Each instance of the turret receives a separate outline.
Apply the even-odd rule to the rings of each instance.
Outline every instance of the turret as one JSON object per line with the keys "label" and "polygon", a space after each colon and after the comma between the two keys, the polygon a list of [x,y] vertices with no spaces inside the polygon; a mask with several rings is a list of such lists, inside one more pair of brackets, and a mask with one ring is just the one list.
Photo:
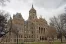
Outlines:
{"label": "turret", "polygon": [[21,14],[22,13],[16,13],[16,15],[13,15],[13,19],[19,19],[24,20]]}

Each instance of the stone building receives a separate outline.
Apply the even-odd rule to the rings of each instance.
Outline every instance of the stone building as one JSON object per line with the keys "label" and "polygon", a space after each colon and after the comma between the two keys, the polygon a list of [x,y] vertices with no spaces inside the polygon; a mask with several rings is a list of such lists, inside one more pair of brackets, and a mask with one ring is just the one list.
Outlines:
{"label": "stone building", "polygon": [[0,43],[4,43],[8,44],[11,43],[9,44],[15,43],[13,44],[17,43],[17,39],[18,37],[18,41],[19,43],[26,42],[39,42],[47,39],[46,36],[47,31],[48,33],[47,29],[48,31],[48,25],[46,20],[41,17],[39,18],[37,18],[37,13],[33,6],[32,4],[32,7],[29,11],[29,16],[28,20],[25,21],[21,15],[21,13],[17,13],[16,15],[13,15],[12,23],[12,27],[11,32],[10,32],[5,35],[7,37],[1,37],[4,38],[2,42]]}

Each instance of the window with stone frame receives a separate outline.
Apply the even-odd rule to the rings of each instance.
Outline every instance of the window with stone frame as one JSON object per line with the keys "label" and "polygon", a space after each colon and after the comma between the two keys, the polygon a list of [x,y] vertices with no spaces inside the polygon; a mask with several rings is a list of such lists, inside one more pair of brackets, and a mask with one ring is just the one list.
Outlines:
{"label": "window with stone frame", "polygon": [[16,42],[16,39],[14,39],[14,42]]}
{"label": "window with stone frame", "polygon": [[20,38],[20,35],[17,36]]}
{"label": "window with stone frame", "polygon": [[33,30],[32,33],[33,35]]}
{"label": "window with stone frame", "polygon": [[43,28],[41,28],[41,33],[43,33]]}
{"label": "window with stone frame", "polygon": [[39,34],[40,32],[40,26],[39,28]]}
{"label": "window with stone frame", "polygon": [[45,27],[44,29],[44,34],[45,32]]}
{"label": "window with stone frame", "polygon": [[30,38],[31,38],[30,34],[29,37]]}
{"label": "window with stone frame", "polygon": [[33,38],[33,34],[32,37],[30,38]]}
{"label": "window with stone frame", "polygon": [[7,39],[4,41],[7,42]]}
{"label": "window with stone frame", "polygon": [[34,25],[35,24],[31,23],[31,29],[34,29]]}
{"label": "window with stone frame", "polygon": [[27,36],[23,37],[26,38],[27,38]]}
{"label": "window with stone frame", "polygon": [[40,35],[40,39],[41,41],[41,37]]}
{"label": "window with stone frame", "polygon": [[21,37],[22,39],[22,34]]}
{"label": "window with stone frame", "polygon": [[32,29],[33,29],[32,25],[31,28]]}

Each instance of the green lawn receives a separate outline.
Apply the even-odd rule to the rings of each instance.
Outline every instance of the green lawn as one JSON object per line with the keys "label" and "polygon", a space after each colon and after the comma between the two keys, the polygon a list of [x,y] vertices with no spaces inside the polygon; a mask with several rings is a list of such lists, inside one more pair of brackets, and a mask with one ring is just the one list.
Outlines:
{"label": "green lawn", "polygon": [[[50,44],[50,43],[50,42],[46,41],[42,42],[26,42],[22,44]],[[54,42],[51,42],[52,43],[51,44],[66,44],[66,43],[61,43],[61,41],[59,40],[54,40]]]}

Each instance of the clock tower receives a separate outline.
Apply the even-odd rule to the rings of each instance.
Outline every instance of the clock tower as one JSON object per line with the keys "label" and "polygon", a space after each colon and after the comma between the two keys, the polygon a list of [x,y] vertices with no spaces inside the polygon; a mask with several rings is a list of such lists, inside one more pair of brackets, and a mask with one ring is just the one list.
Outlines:
{"label": "clock tower", "polygon": [[36,10],[34,8],[32,4],[32,7],[29,12],[29,19],[36,19],[37,18],[36,14]]}

